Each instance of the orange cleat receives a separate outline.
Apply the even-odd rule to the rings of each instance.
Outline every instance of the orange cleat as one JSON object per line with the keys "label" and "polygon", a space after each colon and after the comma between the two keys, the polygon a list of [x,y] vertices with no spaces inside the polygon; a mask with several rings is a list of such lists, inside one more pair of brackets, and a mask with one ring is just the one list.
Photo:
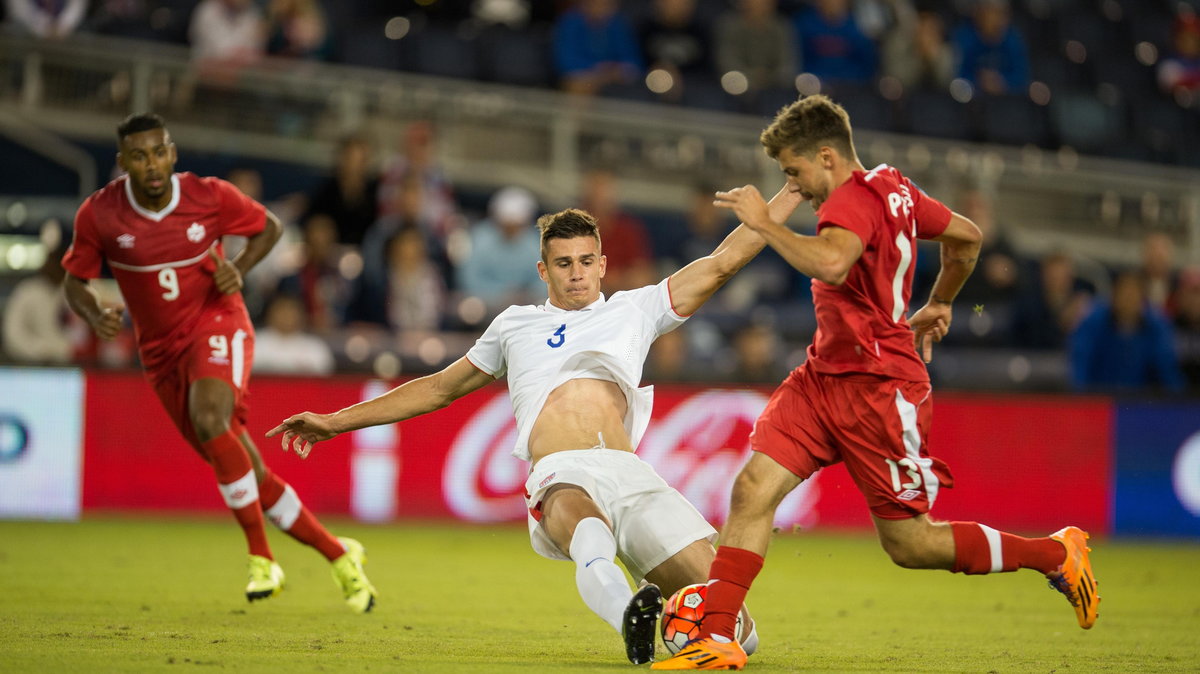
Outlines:
{"label": "orange cleat", "polygon": [[652,664],[651,669],[658,670],[742,670],[747,661],[747,655],[739,643],[735,641],[724,643],[709,637],[693,641],[686,645],[673,657]]}
{"label": "orange cleat", "polygon": [[1086,545],[1089,535],[1077,527],[1069,526],[1051,535],[1050,538],[1061,543],[1066,551],[1066,559],[1058,571],[1047,574],[1050,586],[1064,594],[1075,610],[1080,627],[1090,630],[1098,616],[1097,610],[1100,599],[1097,588],[1098,584],[1091,566],[1088,553],[1092,550]]}

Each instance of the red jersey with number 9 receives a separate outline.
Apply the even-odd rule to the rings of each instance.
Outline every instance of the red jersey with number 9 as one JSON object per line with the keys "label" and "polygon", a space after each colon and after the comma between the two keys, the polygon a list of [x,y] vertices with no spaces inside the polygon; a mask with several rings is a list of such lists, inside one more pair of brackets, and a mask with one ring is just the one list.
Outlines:
{"label": "red jersey with number 9", "polygon": [[136,203],[127,177],[118,178],[90,196],[76,212],[73,243],[63,259],[63,267],[78,278],[91,279],[100,275],[102,259],[107,261],[132,317],[142,361],[150,371],[171,359],[189,345],[194,327],[213,313],[247,314],[241,293],[225,295],[217,289],[213,276],[215,265],[209,254],[210,248],[223,257],[222,235],[254,236],[265,228],[265,208],[222,179],[202,178],[187,172],[172,174],[172,199],[160,212],[149,211]]}
{"label": "red jersey with number 9", "polygon": [[813,279],[812,291],[818,328],[806,359],[810,367],[824,374],[870,374],[910,381],[929,381],[928,371],[914,348],[913,333],[905,318],[913,279],[917,239],[937,238],[948,225],[952,214],[946,206],[923,193],[896,169],[882,164],[869,171],[855,171],[848,181],[834,189],[818,210],[817,232],[834,225],[855,233],[864,245],[862,255],[851,267],[844,284],[837,286]]}

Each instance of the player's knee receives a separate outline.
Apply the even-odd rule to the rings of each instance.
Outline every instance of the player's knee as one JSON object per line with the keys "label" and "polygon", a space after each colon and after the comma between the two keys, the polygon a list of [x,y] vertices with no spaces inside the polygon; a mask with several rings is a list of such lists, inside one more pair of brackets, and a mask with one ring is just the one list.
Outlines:
{"label": "player's knee", "polygon": [[229,422],[227,417],[214,409],[206,407],[198,407],[190,411],[190,419],[197,435],[202,442],[207,441],[224,433],[229,429]]}
{"label": "player's knee", "polygon": [[928,552],[918,539],[903,539],[901,540],[884,540],[882,543],[885,551],[889,556],[893,563],[902,568],[911,569],[920,569],[929,568],[930,558]]}

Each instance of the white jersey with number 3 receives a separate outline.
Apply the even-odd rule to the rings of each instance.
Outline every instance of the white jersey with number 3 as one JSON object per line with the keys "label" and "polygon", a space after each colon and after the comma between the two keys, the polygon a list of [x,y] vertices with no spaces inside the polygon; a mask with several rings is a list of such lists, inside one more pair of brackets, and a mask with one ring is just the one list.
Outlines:
{"label": "white jersey with number 3", "polygon": [[580,310],[564,310],[550,304],[513,306],[498,315],[465,356],[481,371],[498,378],[508,374],[510,394],[518,427],[518,436],[513,455],[528,462],[531,458],[528,441],[532,428],[550,392],[571,379],[589,378],[612,381],[619,385],[627,398],[627,411],[623,422],[632,444],[636,448],[648,424],[652,407],[652,387],[639,388],[644,362],[653,340],[679,326],[687,318],[673,311],[667,279],[656,285],[615,293],[609,300],[602,294],[595,302]]}

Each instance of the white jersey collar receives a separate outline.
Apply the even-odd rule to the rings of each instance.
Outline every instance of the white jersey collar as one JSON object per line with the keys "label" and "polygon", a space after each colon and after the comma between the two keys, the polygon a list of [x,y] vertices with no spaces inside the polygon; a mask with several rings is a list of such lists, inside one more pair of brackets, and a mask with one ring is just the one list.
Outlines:
{"label": "white jersey collar", "polygon": [[604,293],[600,293],[599,297],[594,301],[588,305],[578,310],[569,310],[558,307],[552,304],[548,298],[541,308],[548,313],[567,313],[573,311],[585,311],[593,309],[605,303],[606,299]]}
{"label": "white jersey collar", "polygon": [[170,178],[172,186],[172,197],[168,204],[160,211],[153,211],[145,208],[138,204],[132,192],[131,181],[127,175],[124,184],[125,194],[130,205],[136,213],[148,219],[159,222],[172,213],[179,203],[181,193],[177,174],[172,174]]}

